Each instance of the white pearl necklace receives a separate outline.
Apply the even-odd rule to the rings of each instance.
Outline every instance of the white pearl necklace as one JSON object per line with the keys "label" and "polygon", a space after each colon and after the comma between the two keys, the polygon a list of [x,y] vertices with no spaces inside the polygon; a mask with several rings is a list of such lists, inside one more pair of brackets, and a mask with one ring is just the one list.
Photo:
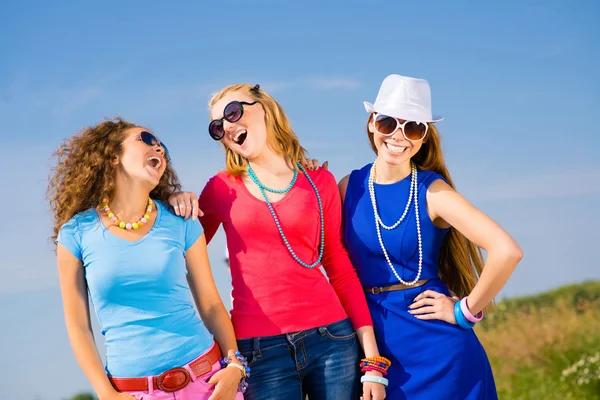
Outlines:
{"label": "white pearl necklace", "polygon": [[[374,184],[376,173],[375,161],[371,168],[368,182],[368,186],[375,219],[376,230],[379,242],[385,257],[389,266],[396,277],[401,283],[409,286],[413,286],[419,281],[422,270],[422,262],[423,258],[422,251],[422,243],[418,205],[417,192],[418,194],[417,169],[415,164],[411,162],[411,180],[409,197],[403,214],[397,222],[390,226],[385,225],[378,214],[375,193]],[[380,226],[387,230],[393,230],[403,221],[407,214],[412,200],[414,199],[416,221],[418,244],[419,257],[418,272],[416,277],[413,281],[407,282],[403,280],[397,272],[390,260],[388,253],[383,242]]]}

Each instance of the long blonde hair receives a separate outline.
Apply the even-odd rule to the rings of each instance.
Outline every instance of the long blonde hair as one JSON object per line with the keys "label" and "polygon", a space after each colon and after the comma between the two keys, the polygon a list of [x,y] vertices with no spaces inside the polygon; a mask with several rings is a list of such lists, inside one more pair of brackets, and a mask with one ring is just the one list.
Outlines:
{"label": "long blonde hair", "polygon": [[[296,169],[298,161],[303,161],[306,157],[306,151],[300,144],[298,137],[292,129],[287,116],[278,102],[269,94],[256,86],[245,84],[236,84],[225,87],[211,97],[209,104],[209,108],[211,108],[228,93],[235,92],[242,92],[246,94],[261,105],[265,113],[265,123],[267,130],[267,143],[276,153],[286,157],[292,168]],[[227,170],[231,175],[236,176],[240,175],[246,172],[248,160],[232,151],[224,144],[226,155],[226,164]]]}
{"label": "long blonde hair", "polygon": [[[444,239],[440,252],[439,261],[439,275],[443,282],[460,298],[467,296],[473,289],[483,269],[484,262],[481,249],[454,228],[452,226]],[[434,124],[428,123],[427,137],[423,140],[421,149],[413,156],[412,160],[419,169],[433,171],[441,175],[451,187],[455,188],[454,183],[446,166],[442,151],[439,133]],[[371,116],[367,124],[367,133],[373,151],[377,154],[377,149],[374,142],[374,133],[370,131]]]}

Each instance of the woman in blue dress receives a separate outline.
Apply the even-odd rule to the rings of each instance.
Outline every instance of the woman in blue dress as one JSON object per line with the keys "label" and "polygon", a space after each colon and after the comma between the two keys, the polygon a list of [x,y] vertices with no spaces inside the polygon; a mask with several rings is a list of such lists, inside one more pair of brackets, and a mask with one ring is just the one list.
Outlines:
{"label": "woman in blue dress", "polygon": [[[371,145],[377,156],[375,162],[351,173],[340,181],[340,192],[344,201],[345,241],[352,260],[365,289],[381,354],[389,359],[387,398],[395,400],[408,399],[496,399],[497,395],[492,371],[484,349],[471,328],[503,286],[522,257],[522,250],[507,232],[453,189],[453,184],[442,155],[438,133],[434,124],[443,118],[432,115],[430,87],[426,80],[390,75],[382,83],[376,102],[365,106],[370,115],[367,130]],[[480,249],[487,251],[487,259],[484,264]]]}

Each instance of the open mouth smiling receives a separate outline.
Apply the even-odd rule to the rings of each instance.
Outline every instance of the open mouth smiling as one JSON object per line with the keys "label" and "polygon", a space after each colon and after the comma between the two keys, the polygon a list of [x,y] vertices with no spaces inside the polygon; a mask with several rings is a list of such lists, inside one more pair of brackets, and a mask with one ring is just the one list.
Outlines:
{"label": "open mouth smiling", "polygon": [[161,158],[157,156],[150,156],[146,158],[148,165],[157,170],[159,170],[163,162]]}
{"label": "open mouth smiling", "polygon": [[247,137],[247,130],[242,130],[238,132],[237,132],[233,138],[232,139],[235,143],[241,146],[245,141]]}

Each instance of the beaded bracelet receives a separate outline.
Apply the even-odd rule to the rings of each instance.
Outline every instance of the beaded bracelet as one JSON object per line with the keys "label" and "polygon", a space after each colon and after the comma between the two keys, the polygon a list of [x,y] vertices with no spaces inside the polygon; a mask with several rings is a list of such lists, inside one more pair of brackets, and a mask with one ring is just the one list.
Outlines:
{"label": "beaded bracelet", "polygon": [[362,359],[360,365],[362,374],[369,371],[375,371],[380,373],[383,375],[387,375],[387,371],[391,364],[390,360],[384,357],[380,356],[371,357]]}
{"label": "beaded bracelet", "polygon": [[232,364],[232,358],[229,356],[225,357],[221,360],[221,364],[222,368],[230,367],[230,365],[239,369],[242,371],[242,376],[238,388],[238,392],[244,393],[247,389],[248,385],[247,380],[250,376],[251,369],[248,365],[247,359],[237,350],[235,353],[235,358],[240,362],[241,366],[238,366],[236,363]]}
{"label": "beaded bracelet", "polygon": [[369,371],[376,370],[384,374],[387,374],[388,366],[382,363],[378,364],[375,364],[366,362],[360,362],[361,372],[364,372],[362,373]]}
{"label": "beaded bracelet", "polygon": [[476,323],[481,321],[483,317],[483,311],[481,311],[475,316],[473,316],[468,307],[467,298],[468,297],[464,297],[460,302],[462,312],[468,321],[473,322],[471,323]]}
{"label": "beaded bracelet", "polygon": [[374,365],[379,366],[386,369],[390,367],[392,362],[388,359],[384,357],[380,356],[374,356],[376,357],[371,357],[365,358],[361,360],[361,366],[366,365]]}
{"label": "beaded bracelet", "polygon": [[383,376],[387,375],[387,371],[386,369],[375,366],[367,366],[362,368],[361,372],[364,373],[371,371],[373,371],[381,373]]}
{"label": "beaded bracelet", "polygon": [[457,325],[464,329],[471,329],[475,324],[475,323],[468,321],[462,311],[461,306],[459,301],[457,301],[454,305],[454,314],[456,321]]}

